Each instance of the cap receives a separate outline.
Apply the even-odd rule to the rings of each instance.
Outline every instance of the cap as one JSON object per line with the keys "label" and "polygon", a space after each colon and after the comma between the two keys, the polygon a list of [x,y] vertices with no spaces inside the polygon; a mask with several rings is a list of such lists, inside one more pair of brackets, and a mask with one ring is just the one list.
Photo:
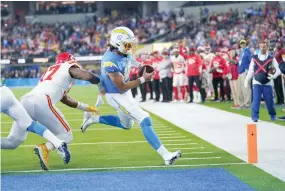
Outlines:
{"label": "cap", "polygon": [[247,43],[246,40],[242,39],[243,40],[240,40],[239,44],[246,44]]}
{"label": "cap", "polygon": [[195,51],[196,50],[193,46],[192,48],[191,46],[190,51]]}

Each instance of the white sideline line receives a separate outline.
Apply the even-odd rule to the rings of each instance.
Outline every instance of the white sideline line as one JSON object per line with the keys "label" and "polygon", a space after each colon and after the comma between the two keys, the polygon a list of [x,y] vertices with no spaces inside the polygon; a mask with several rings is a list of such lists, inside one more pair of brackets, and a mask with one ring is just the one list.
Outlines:
{"label": "white sideline line", "polygon": [[[168,148],[171,149],[177,149],[190,150],[203,149],[205,148],[203,147],[194,147],[190,148]],[[183,154],[183,153],[182,152],[182,154]]]}
{"label": "white sideline line", "polygon": [[[72,146],[83,145],[92,145],[107,144],[130,144],[143,143],[147,143],[147,141],[132,141],[128,142],[103,142],[87,143],[74,143],[68,144],[68,146]],[[33,147],[36,145],[22,145],[19,147]]]}
{"label": "white sideline line", "polygon": [[190,152],[188,153],[182,153],[182,155],[189,154],[210,154],[214,152]]}
{"label": "white sideline line", "polygon": [[195,157],[193,158],[181,158],[178,160],[202,160],[215,159],[219,159],[223,157]]}
{"label": "white sideline line", "polygon": [[[114,167],[96,168],[80,168],[60,169],[50,170],[47,172],[60,172],[77,171],[88,171],[103,170],[107,170],[126,169],[133,169],[152,168],[167,168],[186,167],[198,167],[217,166],[221,166],[240,165],[248,165],[247,163],[243,162],[239,163],[227,163],[209,164],[200,164],[184,165],[180,165],[162,166],[136,166],[118,167]],[[8,173],[35,173],[42,172],[46,172],[48,171],[40,170],[25,170],[21,171],[7,171],[1,172],[1,174]]]}
{"label": "white sideline line", "polygon": [[164,139],[165,137],[165,139],[178,138],[185,138],[187,136],[164,136],[159,138]]}
{"label": "white sideline line", "polygon": [[179,145],[181,146],[186,145],[194,145],[199,143],[182,143],[184,144],[165,144],[163,145],[169,146],[174,145],[178,146]]}

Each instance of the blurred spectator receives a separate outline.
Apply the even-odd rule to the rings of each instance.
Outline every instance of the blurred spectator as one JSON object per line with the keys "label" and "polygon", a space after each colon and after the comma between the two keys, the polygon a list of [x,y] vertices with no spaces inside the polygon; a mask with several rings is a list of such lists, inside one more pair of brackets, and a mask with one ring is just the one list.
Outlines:
{"label": "blurred spectator", "polygon": [[241,51],[239,60],[238,71],[239,75],[238,79],[239,99],[240,107],[243,108],[250,108],[251,102],[251,88],[249,87],[245,88],[244,86],[245,78],[247,74],[249,67],[250,62],[252,57],[251,54],[250,49],[248,48],[245,40],[241,40],[240,43]]}
{"label": "blurred spectator", "polygon": [[149,17],[141,18],[137,14],[129,15],[121,15],[116,11],[112,11],[111,16],[100,18],[95,17],[91,18],[86,17],[83,22],[46,24],[41,23],[27,24],[20,24],[9,25],[1,28],[1,43],[2,47],[1,54],[1,59],[8,59],[12,57],[18,57],[22,58],[31,57],[53,57],[61,51],[66,51],[78,55],[94,55],[103,53],[108,42],[110,32],[114,28],[121,25],[127,26],[133,30],[137,39],[138,43],[143,43],[152,38],[164,33],[170,29],[175,30],[177,26],[176,21],[172,18],[176,18],[173,14],[157,13]]}

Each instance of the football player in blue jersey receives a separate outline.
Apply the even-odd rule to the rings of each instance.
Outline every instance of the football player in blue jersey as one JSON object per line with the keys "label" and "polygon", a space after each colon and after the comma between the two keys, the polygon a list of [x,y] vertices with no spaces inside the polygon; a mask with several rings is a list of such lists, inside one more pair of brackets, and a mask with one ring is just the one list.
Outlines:
{"label": "football player in blue jersey", "polygon": [[136,44],[136,40],[133,32],[128,27],[116,27],[111,33],[110,44],[101,61],[101,85],[105,92],[106,99],[109,105],[116,109],[119,115],[113,115],[97,116],[87,112],[84,115],[84,120],[81,128],[83,133],[91,124],[95,124],[99,123],[118,127],[124,129],[129,129],[134,126],[134,120],[141,126],[143,134],[148,143],[160,154],[165,162],[165,165],[171,165],[176,160],[181,157],[181,151],[179,150],[175,152],[170,152],[165,148],[152,128],[152,122],[149,113],[145,112],[137,103],[132,96],[131,89],[136,87],[143,83],[152,79],[154,73],[148,73],[145,71],[141,77],[133,81],[129,81],[130,67],[140,67],[140,63],[135,60],[132,56],[132,52],[134,51]]}

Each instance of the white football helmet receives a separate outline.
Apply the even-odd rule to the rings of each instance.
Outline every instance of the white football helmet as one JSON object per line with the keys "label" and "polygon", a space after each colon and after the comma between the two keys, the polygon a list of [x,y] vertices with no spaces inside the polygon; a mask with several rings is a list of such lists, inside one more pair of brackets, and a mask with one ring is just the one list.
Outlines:
{"label": "white football helmet", "polygon": [[111,34],[110,43],[113,47],[117,48],[118,51],[124,54],[133,54],[136,48],[136,39],[133,32],[128,28],[126,27],[116,27],[116,28],[112,30]]}

